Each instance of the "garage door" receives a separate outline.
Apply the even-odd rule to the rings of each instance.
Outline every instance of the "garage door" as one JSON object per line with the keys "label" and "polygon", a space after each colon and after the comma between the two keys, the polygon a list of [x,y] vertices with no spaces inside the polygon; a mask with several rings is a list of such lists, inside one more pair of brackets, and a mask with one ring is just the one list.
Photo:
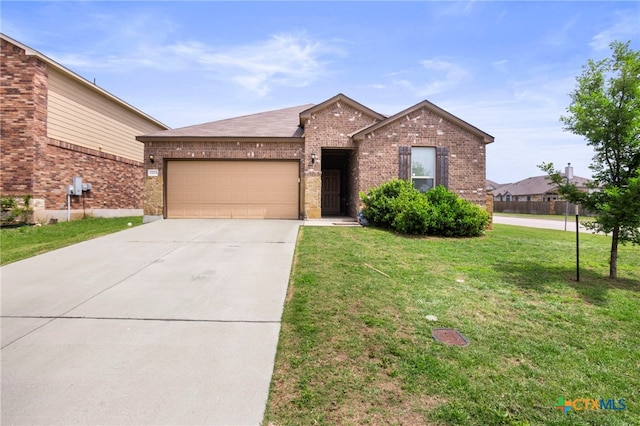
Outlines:
{"label": "garage door", "polygon": [[299,164],[295,161],[168,161],[167,166],[167,218],[250,218],[299,219]]}

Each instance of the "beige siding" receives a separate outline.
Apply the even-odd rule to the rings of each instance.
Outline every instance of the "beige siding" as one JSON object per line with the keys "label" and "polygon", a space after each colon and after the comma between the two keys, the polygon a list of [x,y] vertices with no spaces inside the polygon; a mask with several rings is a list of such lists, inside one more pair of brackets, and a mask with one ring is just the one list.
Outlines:
{"label": "beige siding", "polygon": [[47,124],[47,137],[101,151],[137,161],[143,161],[144,149],[143,143],[136,141],[135,136],[163,129],[139,115],[127,109],[108,98],[78,82],[73,80],[57,70],[50,68],[49,73],[48,113]]}

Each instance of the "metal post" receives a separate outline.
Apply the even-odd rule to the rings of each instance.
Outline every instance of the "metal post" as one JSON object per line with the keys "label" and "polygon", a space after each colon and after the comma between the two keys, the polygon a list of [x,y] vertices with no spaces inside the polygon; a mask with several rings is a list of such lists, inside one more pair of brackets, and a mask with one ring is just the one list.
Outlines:
{"label": "metal post", "polygon": [[[573,177],[573,168],[571,167],[571,163],[568,163],[568,165],[565,169],[565,175],[567,186]],[[565,222],[564,231],[567,231],[568,211],[568,200],[565,199]]]}
{"label": "metal post", "polygon": [[576,213],[575,217],[576,225],[576,281],[580,282],[579,251],[579,218],[578,207],[576,204]]}

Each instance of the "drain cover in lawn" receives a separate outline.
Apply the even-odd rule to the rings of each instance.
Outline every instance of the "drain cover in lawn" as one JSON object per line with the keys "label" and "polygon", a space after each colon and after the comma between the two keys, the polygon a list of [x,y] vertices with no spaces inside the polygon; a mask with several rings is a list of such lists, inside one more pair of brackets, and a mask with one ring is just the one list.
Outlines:
{"label": "drain cover in lawn", "polygon": [[434,339],[440,342],[444,343],[448,345],[459,346],[467,346],[469,343],[465,336],[464,336],[458,331],[454,329],[448,328],[436,328],[432,330],[432,335]]}

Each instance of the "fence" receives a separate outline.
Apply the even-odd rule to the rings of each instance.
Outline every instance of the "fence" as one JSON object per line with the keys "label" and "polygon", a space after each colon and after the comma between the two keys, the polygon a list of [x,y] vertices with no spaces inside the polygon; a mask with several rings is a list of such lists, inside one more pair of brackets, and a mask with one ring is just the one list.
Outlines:
{"label": "fence", "polygon": [[[493,208],[494,212],[507,213],[534,214],[541,215],[564,215],[567,207],[567,201],[562,201],[493,201]],[[581,207],[579,207],[579,216],[593,216],[593,213]],[[568,215],[575,215],[575,205],[571,203],[568,203]]]}

